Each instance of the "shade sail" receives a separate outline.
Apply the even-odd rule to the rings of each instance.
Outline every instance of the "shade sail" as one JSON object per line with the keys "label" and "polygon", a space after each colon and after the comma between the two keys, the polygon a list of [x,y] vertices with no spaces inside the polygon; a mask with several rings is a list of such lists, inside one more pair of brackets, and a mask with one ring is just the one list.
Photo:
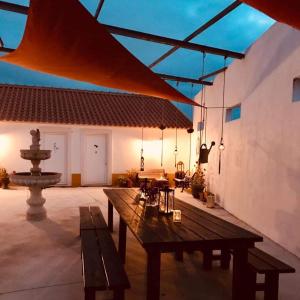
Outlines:
{"label": "shade sail", "polygon": [[300,0],[242,0],[242,1],[259,10],[263,12],[271,17],[276,20],[287,24],[300,30]]}
{"label": "shade sail", "polygon": [[34,70],[108,87],[186,103],[196,105],[196,103],[186,97],[166,83],[137,59],[124,47],[100,24],[90,14],[81,4],[78,0],[31,0],[24,36],[18,48],[13,52],[0,58],[0,60]]}

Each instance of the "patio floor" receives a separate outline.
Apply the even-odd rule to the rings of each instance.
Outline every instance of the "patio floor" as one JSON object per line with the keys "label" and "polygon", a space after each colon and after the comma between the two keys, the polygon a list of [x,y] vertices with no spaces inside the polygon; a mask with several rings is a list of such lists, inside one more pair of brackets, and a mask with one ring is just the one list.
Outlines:
{"label": "patio floor", "polygon": [[[78,206],[83,205],[99,205],[105,217],[107,216],[107,201],[101,188],[89,187],[91,188],[53,188],[45,190],[44,194],[47,199],[46,206],[48,213],[48,219],[41,222],[29,222],[25,220],[26,200],[28,193],[27,189],[20,188],[12,190],[0,190],[0,264],[1,268],[0,277],[0,300],[11,300],[20,299],[25,300],[84,299],[82,286],[79,233],[79,217]],[[184,262],[176,262],[172,254],[163,254],[162,259],[161,286],[161,299],[185,299],[194,300],[203,299],[207,300],[214,299],[226,300],[231,298],[231,271],[225,271],[216,266],[210,271],[203,271],[201,266],[202,258],[201,253],[196,253],[184,255]],[[143,249],[128,231],[126,268],[132,287],[126,294],[126,299],[134,300],[139,299],[145,299],[145,284],[146,256]],[[300,300],[300,275],[299,271],[295,274],[281,274],[280,279],[280,300]],[[300,270],[300,259],[265,237],[264,242],[260,247],[296,268],[296,270]],[[236,224],[253,230],[221,208],[209,209],[186,193],[182,193],[178,191],[176,196],[198,207]],[[112,299],[112,293],[97,292],[97,299]],[[119,228],[116,216],[115,231]],[[259,292],[257,299],[264,299]],[[114,239],[118,235],[114,233]]]}

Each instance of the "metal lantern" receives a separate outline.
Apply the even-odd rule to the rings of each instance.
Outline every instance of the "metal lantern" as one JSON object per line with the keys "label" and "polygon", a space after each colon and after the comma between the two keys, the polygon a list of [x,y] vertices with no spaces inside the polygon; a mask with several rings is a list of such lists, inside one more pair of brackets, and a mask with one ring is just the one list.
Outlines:
{"label": "metal lantern", "polygon": [[175,193],[174,189],[168,188],[170,187],[166,187],[160,190],[159,207],[159,212],[166,214],[170,214],[173,213],[174,207],[174,203]]}

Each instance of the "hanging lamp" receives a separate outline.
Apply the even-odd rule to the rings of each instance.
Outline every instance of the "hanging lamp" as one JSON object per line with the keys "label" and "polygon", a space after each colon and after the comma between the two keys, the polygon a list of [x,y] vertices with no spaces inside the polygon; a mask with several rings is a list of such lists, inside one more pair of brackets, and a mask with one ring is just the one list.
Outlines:
{"label": "hanging lamp", "polygon": [[[176,122],[175,137],[175,148],[174,152],[175,162],[175,169],[177,164],[178,146],[177,139],[178,139],[177,128],[177,117],[176,118]],[[177,111],[176,114],[177,115]]]}
{"label": "hanging lamp", "polygon": [[162,124],[159,126],[159,128],[161,131],[161,166],[163,166],[163,150],[164,142],[163,144],[164,140],[164,131],[166,128],[166,126]]}
{"label": "hanging lamp", "polygon": [[160,124],[159,128],[161,131],[161,168],[163,165],[163,152],[164,148],[163,150],[164,144],[164,131],[166,128],[166,126],[164,124],[164,104],[165,104],[163,101],[162,105],[162,109],[161,122],[161,126]]}
{"label": "hanging lamp", "polygon": [[222,103],[222,115],[221,132],[221,136],[219,146],[219,175],[221,172],[221,163],[222,153],[225,149],[224,140],[224,123],[225,105],[225,93],[226,75],[226,71],[225,69],[226,65],[226,61],[227,57],[224,57],[224,67],[223,80],[223,84]]}
{"label": "hanging lamp", "polygon": [[192,136],[191,136],[194,131],[194,130],[193,128],[189,128],[188,127],[187,132],[190,136],[190,139],[189,144],[190,142],[189,151],[189,175],[190,177],[191,163],[191,146]]}
{"label": "hanging lamp", "polygon": [[143,156],[144,152],[144,117],[145,103],[143,98],[142,103],[142,127],[141,142],[140,159],[140,171],[144,171],[144,154]]}

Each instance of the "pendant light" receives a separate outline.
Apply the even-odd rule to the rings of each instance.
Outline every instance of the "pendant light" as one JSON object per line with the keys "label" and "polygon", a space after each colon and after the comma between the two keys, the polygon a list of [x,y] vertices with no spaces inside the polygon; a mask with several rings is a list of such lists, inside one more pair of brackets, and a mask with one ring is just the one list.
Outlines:
{"label": "pendant light", "polygon": [[178,134],[177,130],[178,132],[177,123],[177,110],[176,108],[176,113],[174,114],[176,114],[175,118],[176,118],[175,136],[175,148],[174,152],[175,162],[175,169],[177,164],[178,146],[178,142],[177,144],[178,138]]}
{"label": "pendant light", "polygon": [[[164,142],[164,131],[166,128],[166,126],[164,124],[164,108],[165,102],[163,102],[162,105],[162,110],[161,125],[160,124],[159,128],[161,131],[161,168],[163,165],[163,152],[164,148],[163,150]],[[163,101],[165,101],[164,99]]]}
{"label": "pendant light", "polygon": [[144,158],[143,154],[144,150],[144,116],[145,106],[145,102],[143,98],[142,103],[142,129],[141,142],[140,159],[140,171],[144,171]]}
{"label": "pendant light", "polygon": [[227,57],[224,57],[224,67],[223,80],[223,84],[222,103],[222,115],[221,132],[221,136],[219,146],[219,175],[221,172],[221,161],[222,153],[225,149],[224,140],[224,123],[225,105],[225,93],[226,75],[226,68],[225,70],[226,65],[226,61]]}
{"label": "pendant light", "polygon": [[166,126],[162,124],[161,124],[159,128],[161,131],[161,166],[163,166],[163,149],[164,143],[163,145],[164,137],[164,131],[166,128]]}
{"label": "pendant light", "polygon": [[194,131],[194,129],[193,128],[189,128],[188,127],[187,132],[190,136],[190,142],[189,140],[190,145],[189,150],[189,175],[190,177],[191,163],[191,148],[192,134]]}

